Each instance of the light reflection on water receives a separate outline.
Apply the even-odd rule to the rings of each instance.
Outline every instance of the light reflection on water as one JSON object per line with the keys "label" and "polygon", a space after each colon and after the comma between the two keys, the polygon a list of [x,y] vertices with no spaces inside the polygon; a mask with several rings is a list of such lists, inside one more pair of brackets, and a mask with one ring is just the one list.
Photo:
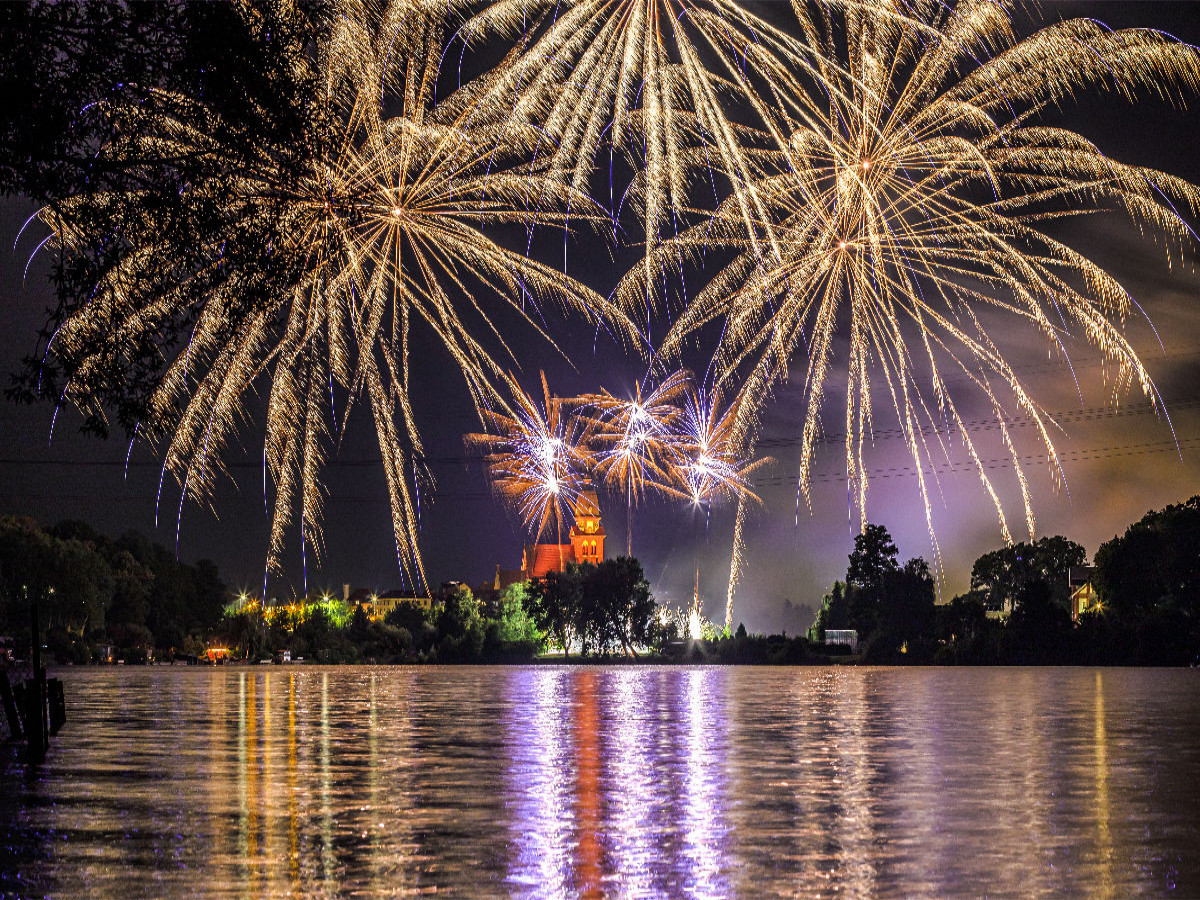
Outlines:
{"label": "light reflection on water", "polygon": [[1059,897],[1200,896],[1200,673],[1190,670],[540,667],[519,668],[281,668],[65,670],[70,720],[34,778],[7,753],[0,782],[0,896],[410,897],[427,892],[480,897]]}

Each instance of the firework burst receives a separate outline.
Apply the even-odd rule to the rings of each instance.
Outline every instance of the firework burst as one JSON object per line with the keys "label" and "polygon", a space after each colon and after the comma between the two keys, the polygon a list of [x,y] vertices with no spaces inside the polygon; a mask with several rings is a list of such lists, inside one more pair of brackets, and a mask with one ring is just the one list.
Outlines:
{"label": "firework burst", "polygon": [[[147,347],[164,365],[138,433],[158,442],[186,497],[209,500],[224,451],[243,423],[248,397],[266,385],[264,488],[272,518],[268,563],[277,565],[289,525],[299,523],[302,545],[321,551],[322,470],[352,407],[365,396],[376,424],[400,562],[416,585],[425,582],[417,544],[416,488],[429,477],[420,464],[422,445],[410,401],[409,342],[421,331],[445,348],[463,376],[478,410],[506,407],[508,345],[484,299],[506,306],[538,333],[544,307],[552,303],[628,330],[614,305],[565,276],[500,245],[484,231],[498,225],[564,224],[568,206],[575,222],[595,217],[591,203],[560,181],[530,171],[526,161],[534,135],[476,125],[470,113],[450,114],[433,101],[446,3],[345,4],[341,5],[314,58],[296,57],[312,69],[303,80],[328,129],[296,138],[302,150],[278,154],[237,144],[215,110],[196,98],[157,96],[158,115],[120,133],[101,155],[114,166],[129,158],[210,160],[211,166],[179,187],[180,203],[204,209],[219,226],[198,230],[192,269],[172,263],[177,233],[160,228],[145,195],[91,193],[70,199],[44,214],[64,255],[86,255],[114,245],[112,236],[82,227],[90,211],[121,203],[126,210],[115,244],[126,249],[98,280],[89,300],[66,315],[49,349],[69,375],[63,397],[85,408],[96,407],[94,386],[130,347]],[[157,341],[163,322],[188,323],[182,352]],[[264,246],[272,270],[265,274],[240,260],[259,260]],[[136,110],[113,113],[135,121]]]}
{"label": "firework burst", "polygon": [[573,414],[568,401],[551,395],[544,373],[541,378],[543,393],[541,404],[513,384],[514,413],[484,412],[484,424],[489,431],[465,436],[467,447],[483,451],[485,467],[496,494],[520,516],[525,527],[535,539],[551,532],[558,543],[565,527],[569,527],[584,490],[586,474],[593,464],[587,445],[587,425],[584,419]]}
{"label": "firework burst", "polygon": [[[807,500],[826,387],[833,378],[838,337],[847,339],[844,455],[853,506],[865,525],[868,475],[862,457],[873,430],[872,388],[887,396],[914,461],[936,558],[928,472],[935,457],[950,456],[948,433],[956,432],[995,507],[1003,537],[1012,540],[1005,512],[946,381],[953,374],[968,380],[995,411],[1001,439],[1012,456],[1031,536],[1035,525],[1029,491],[1005,419],[1014,411],[1024,414],[1045,446],[1056,485],[1063,474],[1050,436],[1055,424],[1026,389],[991,330],[999,319],[1029,326],[1065,357],[1069,334],[1080,334],[1103,355],[1115,395],[1135,385],[1157,405],[1154,383],[1121,329],[1135,301],[1103,267],[1056,236],[1048,224],[1065,217],[1110,210],[1124,212],[1140,227],[1164,234],[1175,251],[1192,244],[1195,236],[1178,210],[1200,210],[1200,190],[1168,174],[1114,161],[1078,133],[1043,123],[1054,106],[1079,90],[1105,83],[1127,98],[1143,88],[1170,95],[1169,83],[1193,89],[1200,83],[1200,60],[1195,49],[1154,30],[1111,31],[1091,20],[1066,21],[1017,40],[1009,5],[997,3],[797,3],[793,6],[817,76],[805,90],[780,70],[764,143],[751,188],[769,214],[748,224],[740,203],[727,199],[710,220],[666,242],[655,254],[661,265],[722,250],[733,257],[687,304],[665,341],[665,353],[679,353],[686,338],[714,319],[723,323],[715,367],[717,383],[740,386],[743,398],[731,429],[740,441],[752,441],[763,406],[799,354],[804,354],[800,482]],[[636,270],[620,289],[625,303],[634,309],[650,286]],[[751,49],[765,70],[790,63]]]}
{"label": "firework burst", "polygon": [[682,369],[669,375],[643,397],[643,384],[638,384],[633,399],[617,398],[606,391],[577,398],[577,402],[591,411],[590,439],[597,448],[594,454],[596,475],[613,489],[625,494],[627,506],[627,555],[632,557],[632,528],[633,508],[650,492],[679,497],[684,496],[678,491],[676,425],[683,412],[676,402],[687,389],[691,376]]}
{"label": "firework burst", "polygon": [[[708,391],[698,386],[688,394],[677,432],[678,459],[676,473],[682,492],[704,515],[706,532],[712,505],[735,498],[738,506],[731,560],[730,582],[726,607],[726,628],[731,624],[733,591],[738,580],[743,548],[742,533],[747,503],[761,504],[761,500],[750,488],[748,476],[772,461],[768,457],[751,462],[738,428],[744,394],[725,407],[722,391],[718,388]],[[700,622],[699,557],[697,555],[694,593],[689,621],[694,624]]]}

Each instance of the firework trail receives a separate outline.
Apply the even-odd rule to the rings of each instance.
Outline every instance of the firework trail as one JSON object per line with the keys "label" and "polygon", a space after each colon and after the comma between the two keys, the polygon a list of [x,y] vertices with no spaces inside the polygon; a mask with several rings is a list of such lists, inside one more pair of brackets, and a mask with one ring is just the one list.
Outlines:
{"label": "firework trail", "polygon": [[[416,495],[420,481],[432,482],[421,464],[422,446],[410,399],[409,351],[412,340],[437,341],[451,355],[479,411],[505,408],[511,348],[495,319],[496,304],[505,305],[538,334],[546,306],[555,305],[634,334],[614,305],[576,282],[497,243],[488,233],[497,225],[558,225],[604,218],[579,192],[527,166],[538,135],[479,125],[473,111],[450,112],[433,98],[448,4],[439,3],[340,4],[315,53],[294,55],[318,123],[280,148],[248,147],[202,98],[152,94],[147,109],[112,109],[114,122],[128,123],[100,153],[102,162],[182,159],[208,161],[179,188],[178,206],[207,216],[189,237],[191,269],[179,265],[178,229],[165,228],[155,215],[162,205],[138,180],[125,192],[95,192],[67,199],[42,213],[65,257],[123,249],[97,281],[88,301],[68,311],[48,351],[67,374],[65,397],[85,410],[105,415],[95,386],[111,383],[121,366],[149,359],[162,367],[138,432],[157,445],[186,496],[209,502],[226,451],[247,418],[250,397],[266,393],[265,467],[273,494],[268,562],[277,566],[289,526],[297,524],[319,559],[322,551],[323,469],[353,408],[364,397],[375,420],[400,564],[412,584],[425,582],[418,546]],[[165,323],[188,323],[187,344],[179,350],[161,338]],[[269,272],[243,261],[262,260],[261,247],[268,248]],[[88,224],[115,221],[116,235]]]}
{"label": "firework trail", "polygon": [[[886,396],[914,462],[937,563],[928,474],[955,432],[994,505],[1004,540],[1012,540],[1006,514],[947,383],[951,374],[966,379],[997,412],[1001,440],[1012,457],[1031,539],[1036,529],[1030,493],[1005,421],[1012,412],[1024,414],[1045,446],[1054,485],[1061,484],[1061,465],[1050,436],[1056,425],[1027,390],[1007,358],[996,330],[1016,324],[1035,330],[1065,358],[1068,340],[1079,335],[1102,353],[1115,397],[1136,385],[1157,407],[1159,394],[1122,329],[1136,303],[1112,274],[1046,227],[1062,218],[1113,210],[1124,214],[1143,230],[1165,235],[1169,256],[1194,245],[1195,236],[1182,214],[1200,211],[1200,190],[1169,174],[1112,160],[1079,134],[1044,122],[1057,104],[1102,83],[1127,99],[1143,88],[1182,101],[1179,89],[1200,87],[1200,58],[1195,49],[1153,30],[1112,31],[1092,20],[1062,21],[1019,41],[1013,28],[1013,6],[999,3],[793,3],[813,75],[807,83],[790,77],[794,62],[751,46],[752,64],[776,73],[771,106],[759,109],[768,125],[749,186],[767,214],[748,223],[742,203],[726,198],[708,220],[666,241],[652,253],[658,267],[725,253],[730,261],[712,274],[675,320],[662,349],[667,358],[679,355],[687,338],[712,321],[723,324],[714,365],[716,383],[742,393],[733,433],[742,445],[752,446],[763,408],[799,356],[802,374],[800,487],[811,507],[810,482],[827,386],[841,375],[846,385],[844,453],[852,508],[866,524],[868,474],[862,458],[874,429],[873,389]],[[634,269],[616,295],[632,311],[658,286]]]}

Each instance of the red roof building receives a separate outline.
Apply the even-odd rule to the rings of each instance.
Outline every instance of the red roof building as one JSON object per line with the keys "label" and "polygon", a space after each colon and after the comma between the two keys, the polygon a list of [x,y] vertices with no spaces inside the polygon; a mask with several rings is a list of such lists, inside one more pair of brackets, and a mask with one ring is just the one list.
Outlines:
{"label": "red roof building", "polygon": [[551,571],[564,571],[568,563],[586,563],[597,564],[604,559],[604,543],[606,535],[601,519],[596,490],[588,486],[579,496],[574,506],[575,521],[568,535],[569,543],[532,543],[524,545],[521,570],[503,570],[497,565],[495,584],[496,591],[502,590],[513,583],[544,578]]}

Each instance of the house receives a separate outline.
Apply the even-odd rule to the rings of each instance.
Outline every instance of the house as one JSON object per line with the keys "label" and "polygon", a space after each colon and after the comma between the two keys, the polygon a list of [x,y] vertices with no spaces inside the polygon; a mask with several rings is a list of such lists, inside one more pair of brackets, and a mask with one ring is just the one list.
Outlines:
{"label": "house", "polygon": [[1088,566],[1072,566],[1068,572],[1069,598],[1069,607],[1072,621],[1077,622],[1080,615],[1086,612],[1098,610],[1100,606],[1099,597],[1092,582],[1094,567]]}
{"label": "house", "polygon": [[825,645],[844,645],[849,647],[852,653],[857,652],[858,640],[858,634],[857,630],[851,629],[826,629],[824,641]]}
{"label": "house", "polygon": [[387,615],[401,604],[410,604],[426,612],[432,608],[432,599],[427,596],[413,596],[411,592],[400,590],[390,590],[374,596],[367,605],[369,617],[375,621],[384,619]]}

